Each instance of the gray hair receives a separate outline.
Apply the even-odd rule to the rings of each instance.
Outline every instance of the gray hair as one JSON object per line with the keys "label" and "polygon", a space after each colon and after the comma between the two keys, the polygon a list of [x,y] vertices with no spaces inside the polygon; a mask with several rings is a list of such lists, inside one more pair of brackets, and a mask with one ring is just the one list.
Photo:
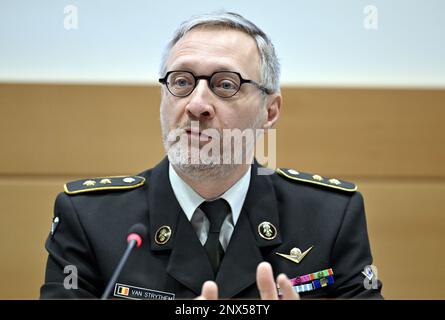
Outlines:
{"label": "gray hair", "polygon": [[259,51],[260,59],[260,75],[261,77],[260,84],[268,89],[272,92],[280,92],[280,66],[273,44],[267,35],[253,23],[240,15],[232,12],[221,11],[216,13],[193,16],[188,20],[184,21],[176,31],[164,51],[162,58],[160,70],[160,76],[163,77],[167,71],[166,68],[166,62],[172,48],[186,33],[199,26],[217,26],[224,27],[245,32],[255,40]]}

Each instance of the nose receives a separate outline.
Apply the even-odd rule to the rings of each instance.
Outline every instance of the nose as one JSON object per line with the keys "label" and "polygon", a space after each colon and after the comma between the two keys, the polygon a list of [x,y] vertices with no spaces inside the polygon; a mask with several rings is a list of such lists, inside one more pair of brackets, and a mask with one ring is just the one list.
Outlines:
{"label": "nose", "polygon": [[212,102],[214,98],[209,88],[206,80],[200,79],[197,85],[193,91],[190,96],[190,100],[186,107],[186,112],[190,119],[200,121],[209,120],[213,118],[215,114],[214,105],[210,102]]}

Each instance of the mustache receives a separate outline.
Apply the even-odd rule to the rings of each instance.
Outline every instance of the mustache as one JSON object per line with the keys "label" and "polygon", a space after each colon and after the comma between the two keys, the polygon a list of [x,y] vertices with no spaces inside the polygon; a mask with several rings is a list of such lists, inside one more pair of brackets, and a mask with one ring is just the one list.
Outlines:
{"label": "mustache", "polygon": [[221,128],[216,128],[211,126],[207,123],[202,122],[193,120],[194,121],[187,121],[184,123],[179,125],[175,128],[172,130],[182,130],[186,131],[187,130],[191,130],[193,126],[193,128],[199,128],[199,132],[209,129],[218,130],[216,131],[222,132],[223,129]]}

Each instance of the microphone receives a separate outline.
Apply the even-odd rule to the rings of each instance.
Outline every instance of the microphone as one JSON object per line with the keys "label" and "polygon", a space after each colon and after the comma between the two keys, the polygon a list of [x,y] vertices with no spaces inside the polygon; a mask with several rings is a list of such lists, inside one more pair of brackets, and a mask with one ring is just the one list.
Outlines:
{"label": "microphone", "polygon": [[135,224],[129,229],[127,237],[127,247],[114,272],[100,300],[106,300],[113,288],[113,286],[121,272],[131,252],[135,246],[138,248],[142,245],[143,237],[147,234],[147,230],[146,226],[140,223]]}

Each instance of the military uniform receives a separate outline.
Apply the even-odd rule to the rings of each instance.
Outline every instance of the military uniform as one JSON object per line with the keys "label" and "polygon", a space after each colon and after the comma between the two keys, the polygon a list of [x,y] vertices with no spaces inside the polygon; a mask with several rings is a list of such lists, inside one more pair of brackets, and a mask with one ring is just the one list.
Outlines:
{"label": "military uniform", "polygon": [[[206,280],[213,279],[213,272],[207,255],[195,232],[176,199],[168,178],[168,159],[164,160],[152,169],[132,177],[116,177],[82,180],[66,184],[64,193],[59,194],[56,200],[54,222],[45,246],[49,254],[47,264],[45,282],[41,289],[41,298],[96,298],[100,297],[126,247],[126,232],[134,223],[141,223],[147,226],[148,234],[141,247],[133,251],[116,283],[171,294],[178,298],[193,298],[200,294],[202,285]],[[278,169],[273,175],[257,175],[258,164],[254,162],[249,187],[246,198],[216,278],[221,298],[254,298],[260,296],[256,284],[256,267],[262,261],[268,261],[272,266],[275,274],[284,273],[290,278],[313,274],[322,270],[330,270],[331,281],[311,290],[299,293],[302,298],[381,298],[381,284],[378,279],[375,286],[366,288],[364,267],[373,264],[368,237],[362,196],[354,184],[286,169]],[[66,289],[63,282],[67,275],[63,269],[70,264],[77,267],[78,289]]]}

